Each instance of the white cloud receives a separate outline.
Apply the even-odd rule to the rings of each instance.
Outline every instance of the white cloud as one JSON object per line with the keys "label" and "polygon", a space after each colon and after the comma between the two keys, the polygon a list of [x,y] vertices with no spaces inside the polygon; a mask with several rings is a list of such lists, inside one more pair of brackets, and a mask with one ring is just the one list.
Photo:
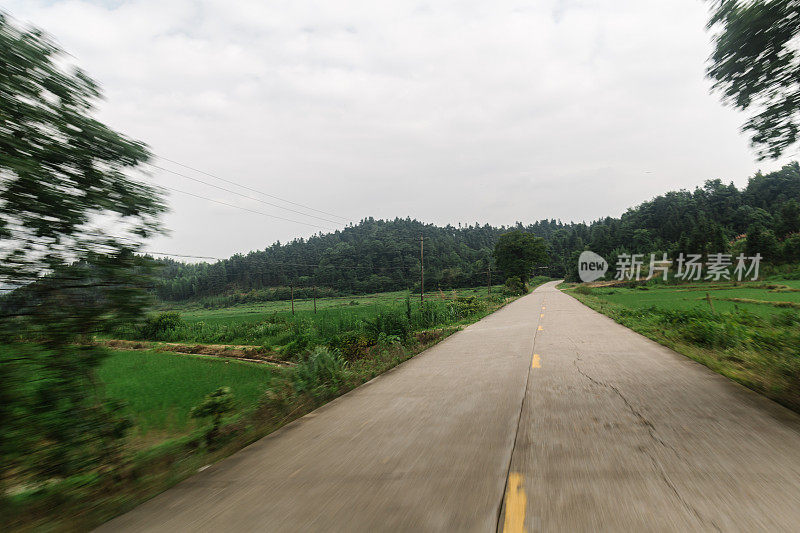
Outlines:
{"label": "white cloud", "polygon": [[[649,1],[442,2],[432,3],[342,1],[338,2],[176,1],[137,0],[113,2],[11,0],[9,13],[49,31],[106,90],[100,116],[127,134],[149,143],[156,153],[289,199],[354,218],[410,216],[437,223],[486,221],[496,224],[551,218],[589,220],[621,211],[666,190],[698,185],[705,179],[718,177],[741,184],[758,168],[773,169],[783,162],[757,163],[738,128],[745,118],[720,105],[702,74],[710,49],[704,4],[695,0]],[[311,233],[315,230],[173,194],[166,223],[173,233],[152,246],[175,252],[223,256]],[[289,218],[293,215],[162,173],[153,174],[161,183]]]}

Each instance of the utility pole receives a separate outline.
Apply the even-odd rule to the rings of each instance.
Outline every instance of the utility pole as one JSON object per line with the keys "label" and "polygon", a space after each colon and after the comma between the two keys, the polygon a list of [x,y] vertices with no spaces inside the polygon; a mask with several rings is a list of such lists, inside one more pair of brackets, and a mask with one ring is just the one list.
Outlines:
{"label": "utility pole", "polygon": [[314,314],[318,313],[317,312],[316,299],[317,293],[316,286],[314,286],[313,291],[314,310]]}
{"label": "utility pole", "polygon": [[293,289],[294,289],[293,285],[290,286],[291,304],[291,311],[293,316],[295,314],[294,305],[294,293]]}
{"label": "utility pole", "polygon": [[491,267],[489,267],[487,271],[487,294],[490,295],[491,293]]}
{"label": "utility pole", "polygon": [[423,303],[424,299],[424,247],[423,243],[424,241],[424,237],[420,235],[420,256],[421,266],[420,264],[421,270],[421,289],[420,302]]}

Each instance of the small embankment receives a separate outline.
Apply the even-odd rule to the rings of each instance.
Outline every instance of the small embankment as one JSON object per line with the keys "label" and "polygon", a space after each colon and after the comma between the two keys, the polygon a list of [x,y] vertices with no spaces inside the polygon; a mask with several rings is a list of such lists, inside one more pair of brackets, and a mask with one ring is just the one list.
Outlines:
{"label": "small embankment", "polygon": [[112,349],[125,350],[150,350],[162,352],[170,352],[180,354],[221,357],[251,362],[281,366],[292,366],[296,363],[281,360],[276,352],[259,346],[240,345],[181,343],[136,341],[118,339],[98,340],[97,343]]}

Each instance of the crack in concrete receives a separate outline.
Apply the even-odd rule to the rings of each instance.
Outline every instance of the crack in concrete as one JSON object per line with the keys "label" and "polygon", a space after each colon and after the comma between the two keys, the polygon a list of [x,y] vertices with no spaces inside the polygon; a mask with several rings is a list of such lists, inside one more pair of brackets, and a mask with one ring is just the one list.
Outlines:
{"label": "crack in concrete", "polygon": [[[675,448],[667,443],[657,435],[655,426],[637,410],[619,389],[613,385],[594,378],[581,369],[579,363],[582,359],[576,344],[573,341],[576,357],[573,361],[575,367],[578,373],[595,385],[612,390],[624,403],[628,409],[647,429],[651,439],[658,443],[665,448],[671,450],[679,459],[683,460],[682,457]],[[645,452],[653,465],[658,472],[662,480],[686,509],[690,511],[701,523],[712,526],[717,531],[722,531],[720,527],[711,519],[706,519],[680,492],[675,484],[669,477],[660,461],[645,448]]]}

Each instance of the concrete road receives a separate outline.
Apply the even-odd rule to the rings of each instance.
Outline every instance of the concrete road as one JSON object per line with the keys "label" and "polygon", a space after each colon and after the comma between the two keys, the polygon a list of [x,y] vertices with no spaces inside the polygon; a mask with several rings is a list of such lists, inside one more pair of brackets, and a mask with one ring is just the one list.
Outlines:
{"label": "concrete road", "polygon": [[800,531],[800,417],[693,362],[630,331],[558,291],[551,282],[402,365],[187,480],[127,514],[102,526],[101,531],[368,531],[379,530],[456,531]]}

